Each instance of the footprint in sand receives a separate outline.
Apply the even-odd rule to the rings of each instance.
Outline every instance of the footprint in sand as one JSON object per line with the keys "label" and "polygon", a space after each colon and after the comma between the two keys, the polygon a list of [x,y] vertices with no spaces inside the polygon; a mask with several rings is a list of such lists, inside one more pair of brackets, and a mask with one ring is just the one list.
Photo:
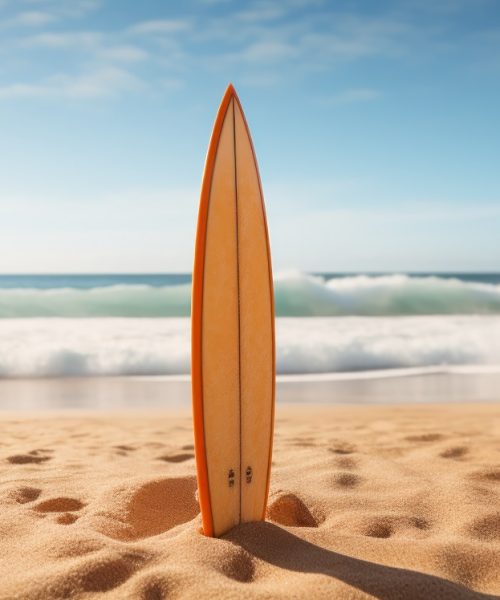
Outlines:
{"label": "footprint in sand", "polygon": [[143,600],[162,600],[167,598],[171,590],[171,586],[168,580],[168,576],[161,572],[159,573],[149,571],[147,575],[138,580],[134,591],[135,595],[134,597]]}
{"label": "footprint in sand", "polygon": [[441,440],[445,437],[439,433],[422,433],[424,434],[410,435],[405,437],[405,440],[412,442],[432,442]]}
{"label": "footprint in sand", "polygon": [[[498,569],[497,561],[484,549],[475,548],[472,553],[469,544],[461,544],[457,542],[447,545],[442,551],[438,553],[437,558],[438,563],[451,578],[467,587],[472,587],[478,585],[483,580],[488,580]],[[475,593],[471,592],[470,598],[475,597]],[[497,596],[488,596],[494,598]]]}
{"label": "footprint in sand", "polygon": [[500,511],[474,520],[469,527],[470,534],[476,539],[490,542],[500,540]]}
{"label": "footprint in sand", "polygon": [[298,447],[305,447],[303,448],[313,447],[317,445],[313,438],[307,437],[296,437],[298,438],[294,438],[290,439],[291,444]]}
{"label": "footprint in sand", "polygon": [[68,497],[56,497],[44,501],[38,504],[34,509],[40,512],[56,512],[77,511],[86,506],[79,500],[74,498]]}
{"label": "footprint in sand", "polygon": [[363,519],[359,529],[362,534],[368,537],[381,538],[388,538],[401,532],[414,531],[416,530],[425,531],[430,528],[430,523],[422,517],[398,515],[382,515],[374,517],[370,517]]}
{"label": "footprint in sand", "polygon": [[338,441],[334,441],[329,449],[329,451],[335,454],[344,455],[351,454],[356,452],[356,447],[352,444],[346,441],[340,440]]}
{"label": "footprint in sand", "polygon": [[391,537],[393,533],[393,528],[391,524],[383,521],[377,521],[379,522],[374,522],[368,525],[363,533],[369,537],[382,538],[382,539]]}
{"label": "footprint in sand", "polygon": [[14,490],[10,495],[16,502],[20,504],[24,504],[32,502],[38,499],[41,493],[41,489],[27,486],[23,486],[18,489]]}
{"label": "footprint in sand", "polygon": [[500,468],[493,467],[489,468],[474,472],[469,475],[470,478],[478,481],[487,482],[500,482]]}
{"label": "footprint in sand", "polygon": [[455,446],[446,449],[441,452],[440,455],[442,458],[453,459],[461,459],[469,452],[469,448],[465,446]]}
{"label": "footprint in sand", "polygon": [[60,524],[67,525],[74,523],[78,519],[79,515],[72,514],[82,509],[86,505],[77,499],[69,497],[58,497],[56,498],[52,498],[41,502],[33,509],[45,516],[48,513],[64,513],[56,516],[56,522]]}
{"label": "footprint in sand", "polygon": [[244,549],[233,547],[226,561],[221,561],[218,570],[224,575],[230,579],[243,583],[249,583],[253,581],[255,577],[255,558]]}
{"label": "footprint in sand", "polygon": [[267,516],[270,520],[285,526],[298,527],[317,527],[325,519],[314,517],[304,502],[296,495],[292,493],[280,493],[271,499],[267,511]]}
{"label": "footprint in sand", "polygon": [[78,516],[68,512],[64,513],[56,518],[56,522],[60,524],[67,525],[74,523],[78,518]]}
{"label": "footprint in sand", "polygon": [[357,469],[359,464],[357,460],[349,456],[339,456],[335,461],[336,466],[342,469],[351,470]]}
{"label": "footprint in sand", "polygon": [[129,445],[122,444],[124,445],[115,445],[114,448],[125,451],[133,451],[137,449],[133,446]]}
{"label": "footprint in sand", "polygon": [[344,488],[353,488],[358,486],[362,482],[362,478],[355,474],[348,472],[342,472],[336,473],[333,477],[333,481],[336,486]]}
{"label": "footprint in sand", "polygon": [[52,457],[47,455],[53,451],[49,449],[37,449],[31,451],[26,454],[15,455],[7,457],[7,461],[12,464],[40,464],[47,461],[51,460]]}
{"label": "footprint in sand", "polygon": [[194,458],[194,454],[190,453],[177,453],[179,454],[175,454],[165,455],[157,457],[157,460],[162,460],[166,462],[174,463],[178,463],[186,461],[191,459]]}

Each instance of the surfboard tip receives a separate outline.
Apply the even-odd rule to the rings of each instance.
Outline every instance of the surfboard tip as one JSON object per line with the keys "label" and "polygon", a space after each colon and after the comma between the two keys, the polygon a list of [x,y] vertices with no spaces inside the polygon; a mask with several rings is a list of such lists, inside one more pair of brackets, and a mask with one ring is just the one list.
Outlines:
{"label": "surfboard tip", "polygon": [[226,92],[224,93],[232,95],[236,95],[236,92],[234,87],[232,83],[233,82],[229,82],[228,87],[227,85]]}

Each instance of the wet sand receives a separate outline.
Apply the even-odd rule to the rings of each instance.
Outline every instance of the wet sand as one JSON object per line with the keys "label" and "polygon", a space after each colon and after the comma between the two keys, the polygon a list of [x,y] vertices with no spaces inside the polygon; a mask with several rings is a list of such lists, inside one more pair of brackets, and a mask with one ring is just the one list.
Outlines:
{"label": "wet sand", "polygon": [[[346,379],[329,380],[323,376],[280,376],[277,380],[276,397],[278,403],[373,404],[481,402],[494,402],[500,399],[500,372],[467,374],[435,373],[400,376],[386,376],[391,371],[370,372],[368,378],[360,374],[346,374]],[[127,410],[191,408],[191,385],[188,376],[168,377],[84,377],[80,378],[0,379],[0,416],[7,411],[84,410]]]}

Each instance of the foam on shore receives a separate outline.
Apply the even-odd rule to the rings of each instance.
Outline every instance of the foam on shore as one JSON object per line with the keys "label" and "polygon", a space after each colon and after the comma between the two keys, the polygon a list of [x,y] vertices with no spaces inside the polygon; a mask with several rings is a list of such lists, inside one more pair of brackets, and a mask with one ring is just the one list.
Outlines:
{"label": "foam on shore", "polygon": [[[457,367],[484,368],[500,365],[500,316],[414,316],[401,317],[278,318],[276,322],[277,355],[276,366],[278,375],[330,374],[376,372],[406,369],[431,369],[444,370]],[[135,318],[91,318],[83,319],[49,318],[0,320],[0,378],[19,378],[89,376],[144,376],[187,375],[190,371],[190,323],[188,318],[143,319]]]}

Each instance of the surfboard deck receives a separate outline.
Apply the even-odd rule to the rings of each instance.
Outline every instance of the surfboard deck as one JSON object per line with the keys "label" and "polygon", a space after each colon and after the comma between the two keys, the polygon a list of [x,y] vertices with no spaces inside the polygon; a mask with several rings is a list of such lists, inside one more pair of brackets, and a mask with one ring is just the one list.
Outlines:
{"label": "surfboard deck", "polygon": [[219,108],[208,149],[202,184],[196,239],[192,294],[192,398],[199,499],[204,533],[209,536],[220,536],[239,523],[264,519],[268,495],[274,423],[275,369],[274,308],[270,249],[262,189],[254,149],[241,105],[233,86],[229,84]]}

